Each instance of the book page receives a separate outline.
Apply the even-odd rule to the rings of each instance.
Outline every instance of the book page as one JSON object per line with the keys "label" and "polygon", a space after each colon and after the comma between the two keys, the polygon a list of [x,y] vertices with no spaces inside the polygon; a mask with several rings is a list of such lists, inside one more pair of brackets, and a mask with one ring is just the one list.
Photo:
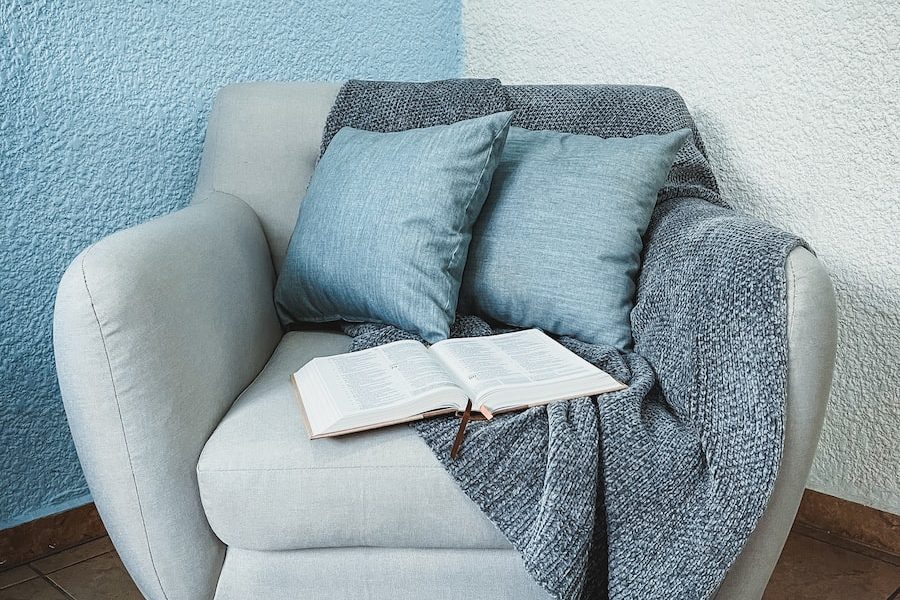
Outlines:
{"label": "book page", "polygon": [[440,356],[459,383],[473,398],[499,387],[518,386],[572,378],[595,372],[597,369],[538,330],[527,330],[508,334],[475,338],[460,338],[443,341],[433,345],[431,351]]}
{"label": "book page", "polygon": [[442,388],[458,387],[444,368],[418,341],[401,341],[363,351],[327,357],[320,360],[317,365],[320,376],[338,412],[347,415],[407,402]]}

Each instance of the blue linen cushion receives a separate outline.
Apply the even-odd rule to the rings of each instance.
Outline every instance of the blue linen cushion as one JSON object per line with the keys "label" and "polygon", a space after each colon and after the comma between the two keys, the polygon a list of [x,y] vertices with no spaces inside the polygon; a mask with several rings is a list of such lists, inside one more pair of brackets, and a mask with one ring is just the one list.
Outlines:
{"label": "blue linen cushion", "polygon": [[503,112],[446,125],[388,133],[373,132],[344,127],[334,137],[319,162],[308,186],[275,290],[276,309],[286,328],[305,322],[347,321],[388,323],[415,333],[432,343],[447,337],[455,315],[461,278],[466,261],[473,224],[481,210],[504,145],[512,112]]}
{"label": "blue linen cushion", "polygon": [[684,129],[665,135],[645,135],[629,138],[606,138],[549,131],[531,131],[511,126],[501,161],[495,173],[489,196],[474,231],[460,294],[460,312],[477,314],[509,325],[539,328],[558,335],[572,336],[592,344],[608,344],[627,350],[632,344],[630,322],[643,239],[660,190],[677,154],[691,130]]}

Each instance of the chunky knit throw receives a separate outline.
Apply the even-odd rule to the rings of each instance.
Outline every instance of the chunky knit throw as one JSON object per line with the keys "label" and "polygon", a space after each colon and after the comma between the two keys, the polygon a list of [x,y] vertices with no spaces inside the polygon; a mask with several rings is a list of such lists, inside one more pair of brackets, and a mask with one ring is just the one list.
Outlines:
{"label": "chunky knit throw", "polygon": [[[461,455],[453,462],[447,456],[458,421],[447,417],[412,424],[468,496],[482,509],[521,554],[528,573],[555,598],[711,598],[766,508],[781,456],[787,360],[785,259],[801,240],[728,208],[722,201],[695,124],[680,96],[671,89],[635,86],[502,86],[498,80],[452,80],[426,83],[349,81],[340,90],[327,121],[322,150],[342,125],[385,132],[452,122],[502,110],[516,110],[515,126],[611,137],[666,133],[689,126],[695,134],[678,155],[647,233],[632,325],[635,348],[631,354],[562,337],[565,346],[629,385],[629,389],[603,396],[560,402],[470,425]],[[346,326],[356,350],[414,336],[390,326],[365,324]],[[498,331],[476,317],[460,316],[452,328],[452,336],[489,335]]]}

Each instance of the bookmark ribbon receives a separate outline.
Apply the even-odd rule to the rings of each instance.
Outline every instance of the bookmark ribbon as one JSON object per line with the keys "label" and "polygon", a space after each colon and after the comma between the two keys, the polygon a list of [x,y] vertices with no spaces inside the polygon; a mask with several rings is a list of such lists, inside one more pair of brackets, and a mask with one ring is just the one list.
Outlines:
{"label": "bookmark ribbon", "polygon": [[452,445],[450,454],[450,458],[455,459],[458,455],[462,445],[465,435],[466,428],[469,422],[473,420],[485,420],[485,417],[479,413],[472,413],[472,402],[469,398],[465,409],[461,414],[457,411],[456,415],[460,417],[460,424]]}

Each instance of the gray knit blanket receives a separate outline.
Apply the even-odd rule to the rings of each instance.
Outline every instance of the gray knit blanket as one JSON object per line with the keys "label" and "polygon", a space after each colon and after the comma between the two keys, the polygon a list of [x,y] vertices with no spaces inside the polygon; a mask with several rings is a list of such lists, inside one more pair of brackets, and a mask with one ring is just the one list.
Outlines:
{"label": "gray knit blanket", "polygon": [[[681,97],[671,89],[635,86],[502,86],[498,80],[467,80],[420,83],[351,81],[342,86],[327,121],[321,150],[341,127],[393,131],[453,122],[502,110],[515,110],[514,126],[612,137],[663,134],[689,126],[695,133],[677,157],[647,233],[635,307],[631,316],[635,346],[631,354],[562,337],[560,343],[630,386],[626,390],[597,397],[560,402],[470,425],[461,455],[451,462],[448,453],[458,422],[450,417],[412,424],[461,487],[521,554],[528,573],[554,597],[632,599],[712,597],[767,506],[782,452],[787,351],[785,259],[801,240],[731,209],[721,199],[700,135]],[[354,351],[413,336],[388,325],[346,325]],[[459,316],[451,336],[490,335],[499,331],[475,316]]]}

